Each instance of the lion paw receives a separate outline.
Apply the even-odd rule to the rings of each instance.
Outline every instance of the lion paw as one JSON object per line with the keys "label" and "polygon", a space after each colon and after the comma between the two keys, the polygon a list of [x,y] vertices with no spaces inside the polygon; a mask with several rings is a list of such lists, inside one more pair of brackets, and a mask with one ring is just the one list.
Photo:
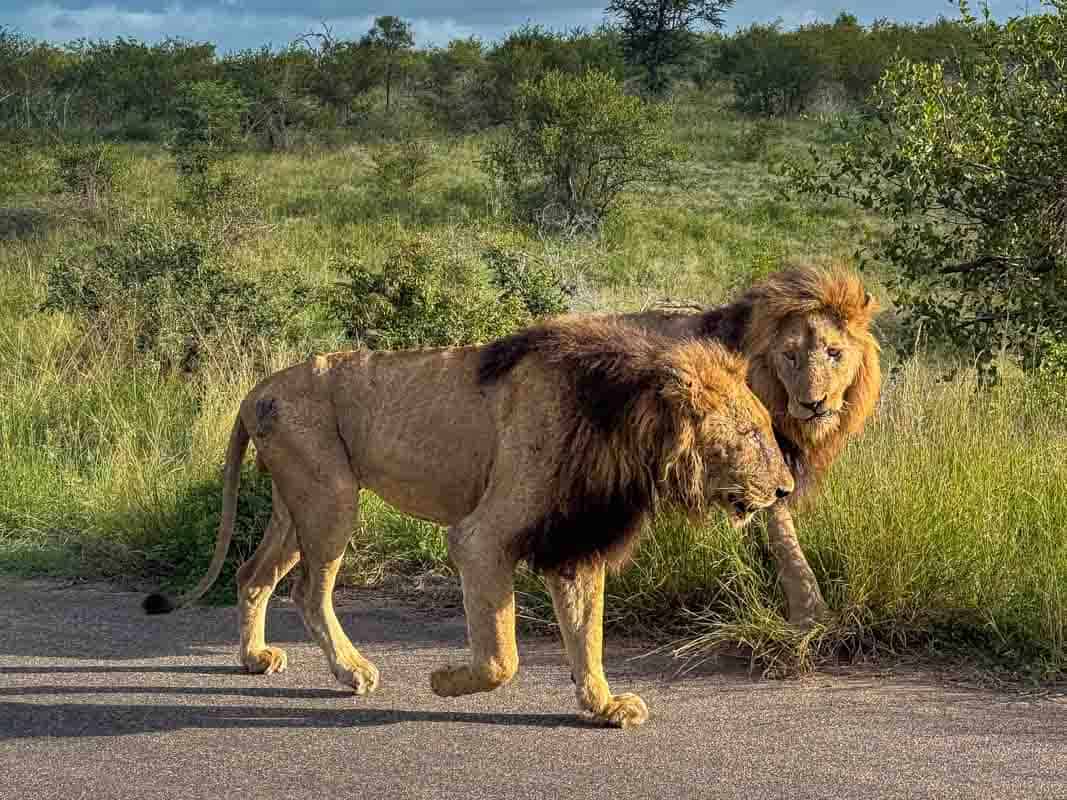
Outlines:
{"label": "lion paw", "polygon": [[378,686],[380,678],[378,669],[369,661],[361,660],[361,662],[348,667],[338,664],[333,671],[337,680],[344,685],[352,688],[357,695],[369,694],[375,691]]}
{"label": "lion paw", "polygon": [[287,666],[287,656],[284,650],[276,647],[269,646],[260,650],[244,654],[242,658],[242,665],[249,674],[264,674],[268,675],[283,672]]}
{"label": "lion paw", "polygon": [[430,678],[431,689],[437,695],[443,697],[452,697],[490,691],[508,682],[515,673],[514,669],[491,667],[483,671],[476,671],[469,666],[447,666],[434,671]]}
{"label": "lion paw", "polygon": [[613,696],[601,711],[592,714],[595,719],[608,727],[627,729],[638,727],[647,721],[649,714],[647,706],[638,695],[630,693]]}

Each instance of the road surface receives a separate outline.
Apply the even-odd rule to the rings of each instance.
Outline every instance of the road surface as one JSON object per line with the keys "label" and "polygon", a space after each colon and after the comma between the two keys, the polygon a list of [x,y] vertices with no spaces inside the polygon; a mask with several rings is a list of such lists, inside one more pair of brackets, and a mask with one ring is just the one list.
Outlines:
{"label": "road surface", "polygon": [[334,682],[319,651],[308,643],[293,606],[275,601],[267,629],[272,642],[288,648],[289,671],[270,677],[244,675],[236,669],[234,609],[194,608],[151,619],[140,612],[140,594],[7,579],[0,595],[0,796],[7,800],[293,798],[388,799],[521,798],[745,798],[908,798],[1067,799],[1067,698],[1053,692],[1034,698],[951,687],[921,673],[883,675],[859,671],[795,681],[768,681],[751,676],[737,662],[722,660],[681,678],[667,658],[634,658],[642,649],[609,643],[607,669],[614,691],[640,691],[653,714],[646,727],[630,732],[595,728],[577,719],[570,680],[556,640],[523,638],[521,673],[513,684],[492,694],[445,700],[429,692],[428,675],[435,666],[464,657],[463,618],[365,598],[338,607],[352,640],[381,668],[382,686],[369,698],[356,698]]}

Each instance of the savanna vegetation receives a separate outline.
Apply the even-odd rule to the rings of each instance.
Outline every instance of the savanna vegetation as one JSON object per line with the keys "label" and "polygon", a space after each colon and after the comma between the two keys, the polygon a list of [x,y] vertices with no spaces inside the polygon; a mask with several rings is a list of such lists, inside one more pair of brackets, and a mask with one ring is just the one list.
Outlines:
{"label": "savanna vegetation", "polygon": [[[210,43],[111,41],[50,45],[0,29],[0,569],[22,574],[102,577],[186,587],[201,574],[210,556],[221,503],[220,465],[236,406],[256,378],[315,352],[354,346],[389,348],[480,342],[560,311],[615,311],[721,302],[791,257],[859,265],[888,310],[879,324],[888,381],[877,416],[832,471],[823,493],[798,516],[801,539],[834,614],[805,634],[788,629],[764,532],[662,518],[644,540],[633,565],[609,581],[608,623],[676,638],[680,654],[703,655],[722,642],[744,642],[770,667],[904,649],[957,653],[1041,678],[1067,669],[1067,114],[1067,8],[1055,1],[1041,15],[1001,22],[969,15],[925,25],[861,24],[852,16],[793,30],[757,25],[728,35],[696,24],[659,32],[641,27],[645,2],[613,2],[619,25],[562,34],[526,26],[493,45],[469,39],[421,49],[403,19],[381,18],[361,41],[338,40],[326,26],[283,48],[219,54]],[[349,585],[425,585],[427,576],[448,577],[442,532],[368,497],[343,573]],[[250,553],[269,515],[270,481],[246,469],[236,540],[215,600],[231,600],[235,566]],[[521,582],[526,617],[549,618],[539,580],[528,573]],[[728,4],[702,3],[711,23]]]}

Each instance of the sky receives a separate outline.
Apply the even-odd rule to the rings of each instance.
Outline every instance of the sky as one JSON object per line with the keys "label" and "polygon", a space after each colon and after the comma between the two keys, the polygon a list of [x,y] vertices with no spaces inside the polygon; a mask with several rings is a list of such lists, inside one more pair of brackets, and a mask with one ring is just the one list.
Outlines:
{"label": "sky", "polygon": [[[411,21],[418,46],[444,44],[454,38],[474,35],[493,41],[527,21],[557,30],[595,26],[604,20],[606,0],[589,6],[589,0],[566,2],[559,0],[395,0],[388,2],[363,2],[339,0],[0,0],[0,24],[33,38],[61,42],[79,38],[105,39],[123,36],[152,43],[168,36],[215,43],[223,52],[268,44],[279,46],[326,23],[338,38],[358,38],[370,28],[376,15],[395,14]],[[897,21],[918,21],[957,16],[956,6],[947,0],[800,0],[739,0],[725,15],[725,31],[731,31],[755,21],[766,22],[779,19],[788,27],[816,21],[832,21],[842,9],[856,14],[864,23],[883,16]],[[990,6],[998,17],[1024,13],[1037,7],[1041,0],[991,0]]]}

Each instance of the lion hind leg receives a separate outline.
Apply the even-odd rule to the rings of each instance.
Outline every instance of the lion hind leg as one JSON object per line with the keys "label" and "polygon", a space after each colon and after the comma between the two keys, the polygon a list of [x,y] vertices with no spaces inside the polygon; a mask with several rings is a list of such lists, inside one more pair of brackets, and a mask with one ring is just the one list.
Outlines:
{"label": "lion hind leg", "polygon": [[431,688],[437,695],[449,697],[491,691],[511,680],[518,670],[518,656],[515,632],[514,570],[516,562],[502,545],[461,524],[449,532],[450,554],[460,573],[471,657],[470,664],[442,667],[431,674]]}
{"label": "lion hind leg", "polygon": [[287,656],[281,648],[268,646],[265,637],[266,612],[269,600],[278,582],[299,562],[300,554],[290,514],[275,486],[273,490],[272,515],[263,538],[252,557],[241,566],[237,573],[240,638],[240,662],[248,672],[255,674],[269,674],[284,671],[287,665]]}
{"label": "lion hind leg", "polygon": [[336,679],[359,695],[368,694],[377,688],[380,677],[377,668],[359,652],[345,633],[333,607],[332,594],[345,549],[354,529],[358,507],[358,489],[346,460],[339,455],[327,473],[331,477],[328,483],[303,486],[302,501],[299,510],[291,505],[302,563],[300,577],[293,598],[301,612],[305,627],[324,652]]}
{"label": "lion hind leg", "polygon": [[610,727],[629,728],[637,727],[648,720],[648,708],[638,695],[630,693],[615,695],[611,693],[603,668],[603,637],[604,563],[599,562],[575,565],[573,576],[551,571],[545,575],[571,667],[579,707],[599,722]]}

